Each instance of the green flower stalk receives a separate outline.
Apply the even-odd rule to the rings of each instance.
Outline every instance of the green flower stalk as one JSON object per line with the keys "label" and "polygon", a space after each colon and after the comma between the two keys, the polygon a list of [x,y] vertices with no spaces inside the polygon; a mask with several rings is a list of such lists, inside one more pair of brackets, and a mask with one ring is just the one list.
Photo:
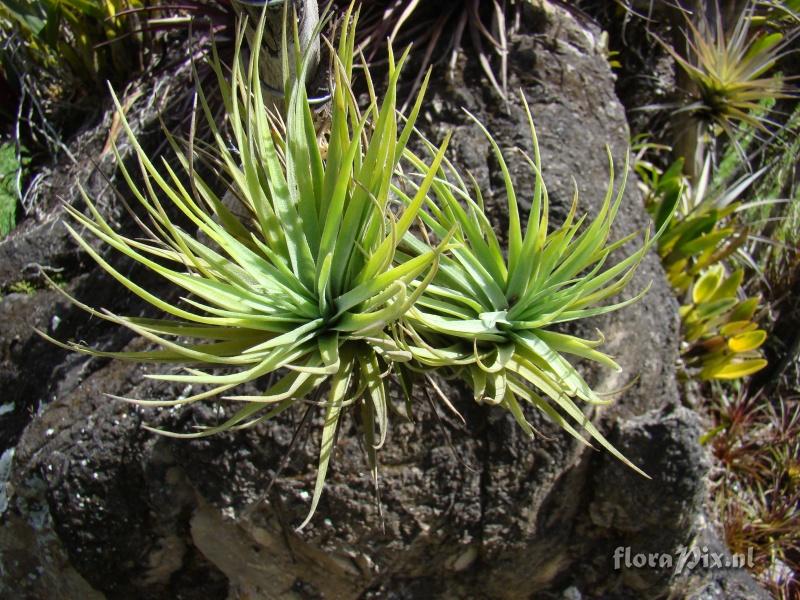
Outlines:
{"label": "green flower stalk", "polygon": [[[368,458],[374,477],[377,467],[375,452],[385,441],[388,425],[386,374],[412,356],[391,333],[433,277],[446,241],[402,262],[395,259],[396,248],[416,219],[444,155],[446,142],[438,149],[428,177],[402,207],[390,198],[392,182],[421,105],[424,86],[401,129],[398,125],[396,86],[406,54],[397,61],[389,51],[388,86],[382,102],[374,98],[362,114],[350,89],[353,68],[355,21],[348,10],[337,50],[332,48],[334,88],[326,155],[321,152],[304,82],[310,55],[300,58],[295,29],[296,79],[287,81],[285,124],[265,107],[258,66],[263,16],[247,63],[243,58],[244,25],[240,29],[229,81],[216,55],[213,60],[231,136],[218,128],[203,92],[198,97],[214,140],[200,155],[218,169],[241,210],[232,211],[194,168],[195,147],[182,151],[179,142],[169,137],[184,173],[179,176],[166,160],[156,166],[136,139],[115,96],[122,123],[138,156],[145,187],[138,188],[120,160],[119,165],[131,191],[151,219],[145,241],[117,234],[84,193],[89,217],[70,206],[67,211],[79,227],[66,226],[79,245],[117,281],[166,315],[157,319],[120,316],[76,302],[92,314],[132,330],[159,347],[142,352],[100,352],[74,342],[61,345],[84,353],[137,361],[194,366],[185,372],[146,375],[155,380],[186,383],[204,391],[176,400],[128,400],[144,406],[183,406],[218,397],[241,405],[223,424],[188,433],[157,431],[174,437],[193,438],[248,427],[279,415],[313,393],[327,392],[317,479],[306,526],[316,509],[323,487],[340,415],[349,405],[360,408]],[[86,240],[85,231],[188,293],[176,305],[143,288],[114,267]],[[272,375],[274,383],[261,395],[236,395],[237,386]],[[169,218],[166,202],[183,214],[184,226]],[[209,368],[226,367],[226,373],[209,372]]]}

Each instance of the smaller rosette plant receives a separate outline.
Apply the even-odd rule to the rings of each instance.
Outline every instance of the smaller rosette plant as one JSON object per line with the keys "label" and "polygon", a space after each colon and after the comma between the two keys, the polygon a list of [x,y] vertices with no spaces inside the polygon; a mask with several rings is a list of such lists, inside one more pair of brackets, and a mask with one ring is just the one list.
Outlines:
{"label": "smaller rosette plant", "polygon": [[[450,377],[460,377],[471,387],[476,402],[498,405],[508,410],[530,436],[535,432],[525,416],[520,400],[533,406],[581,442],[586,441],[577,429],[582,429],[621,461],[643,474],[613,447],[579,406],[578,400],[594,405],[609,403],[590,387],[566,356],[581,357],[620,371],[615,360],[597,349],[604,339],[589,340],[553,330],[557,325],[618,310],[640,299],[647,289],[628,299],[604,305],[605,301],[621,293],[654,241],[645,232],[642,246],[612,266],[607,266],[611,254],[622,249],[642,233],[636,232],[609,243],[610,230],[622,200],[625,181],[615,195],[613,167],[609,150],[610,175],[606,194],[595,220],[586,225],[586,217],[577,217],[577,189],[567,218],[559,228],[549,232],[549,201],[541,170],[541,157],[530,108],[523,97],[532,136],[533,159],[523,152],[536,178],[532,204],[524,232],[513,181],[501,149],[486,128],[470,114],[471,119],[481,128],[493,150],[504,179],[509,221],[506,254],[486,215],[483,196],[474,178],[470,187],[449,160],[443,161],[421,216],[426,228],[441,240],[452,234],[451,251],[441,257],[437,273],[405,318],[406,345],[419,369],[435,369]],[[427,254],[429,245],[417,238],[407,235],[397,257],[409,262]],[[408,158],[418,172],[427,178],[434,167],[407,151]],[[397,189],[406,204],[413,207],[414,197]]]}

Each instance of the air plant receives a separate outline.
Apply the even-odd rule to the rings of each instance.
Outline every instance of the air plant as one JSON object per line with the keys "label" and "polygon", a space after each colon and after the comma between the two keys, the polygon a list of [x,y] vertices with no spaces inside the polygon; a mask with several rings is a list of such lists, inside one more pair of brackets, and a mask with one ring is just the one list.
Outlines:
{"label": "air plant", "polygon": [[[498,95],[505,99],[507,91],[507,62],[508,44],[507,37],[509,18],[506,3],[499,0],[446,0],[435,3],[418,0],[361,0],[364,16],[358,44],[370,61],[380,54],[380,49],[387,39],[395,46],[405,46],[412,43],[421,53],[418,72],[412,88],[412,96],[419,86],[426,71],[431,64],[441,62],[453,69],[465,35],[468,35],[483,72]],[[493,70],[491,57],[493,53],[499,57],[500,67],[498,74]]]}
{"label": "air plant", "polygon": [[[585,442],[573,423],[624,463],[642,473],[612,446],[577,404],[578,400],[599,406],[609,402],[588,385],[566,355],[587,359],[619,371],[619,364],[597,349],[604,339],[588,340],[556,331],[557,325],[621,309],[639,299],[647,289],[628,299],[610,304],[602,304],[623,290],[653,242],[646,232],[641,246],[613,266],[606,266],[611,253],[633,241],[641,231],[609,243],[610,229],[622,201],[624,181],[615,197],[613,167],[609,151],[610,174],[606,195],[595,220],[587,225],[585,216],[577,217],[577,190],[569,213],[560,228],[549,231],[549,202],[541,171],[541,158],[531,113],[523,96],[530,126],[534,158],[526,157],[536,178],[532,204],[524,234],[511,173],[497,144],[488,131],[473,117],[485,134],[503,174],[509,215],[508,251],[506,256],[485,214],[482,192],[473,179],[470,189],[452,164],[443,160],[432,188],[435,199],[427,200],[421,218],[429,231],[442,240],[452,232],[452,251],[440,258],[438,272],[406,316],[408,348],[417,364],[462,378],[473,390],[475,402],[501,406],[510,412],[525,432],[533,436],[533,428],[526,419],[519,400],[534,407],[578,440]],[[428,252],[425,242],[407,235],[398,257],[410,261]],[[418,158],[410,158],[415,167],[428,177],[434,169]],[[397,191],[410,207],[414,199]]]}
{"label": "air plant", "polygon": [[[72,237],[104,269],[130,291],[167,315],[157,319],[119,316],[72,300],[91,314],[132,330],[159,348],[140,352],[100,352],[73,341],[61,345],[88,354],[138,361],[193,366],[184,372],[146,375],[153,380],[187,383],[204,391],[173,400],[126,399],[143,406],[178,407],[220,398],[242,406],[222,424],[191,432],[157,432],[180,438],[195,438],[248,427],[272,418],[309,398],[320,400],[327,390],[317,478],[306,525],[314,514],[323,488],[340,414],[350,406],[360,410],[368,458],[374,476],[378,475],[375,451],[383,444],[388,428],[386,377],[395,364],[413,358],[390,334],[430,281],[446,241],[396,265],[395,249],[415,220],[447,145],[438,149],[431,173],[405,207],[396,207],[390,196],[391,183],[421,105],[425,83],[402,128],[397,127],[396,86],[407,52],[397,62],[388,51],[389,81],[382,103],[375,96],[362,114],[350,89],[354,58],[355,19],[343,26],[334,63],[331,123],[326,156],[321,154],[303,79],[309,55],[297,63],[297,79],[287,79],[286,123],[266,109],[258,69],[263,17],[248,62],[243,59],[244,24],[239,29],[229,82],[215,53],[212,61],[229,123],[229,136],[217,128],[204,93],[198,95],[215,142],[200,153],[227,180],[227,192],[241,205],[233,211],[194,168],[195,147],[183,151],[178,141],[167,135],[185,174],[181,176],[165,161],[158,167],[138,143],[115,96],[119,115],[140,162],[145,187],[138,186],[120,160],[120,167],[130,189],[151,220],[145,241],[118,234],[84,193],[90,216],[66,207],[78,227],[67,226]],[[190,294],[176,305],[137,284],[110,264],[79,230],[86,232]],[[236,394],[237,386],[271,375],[271,384],[262,395]],[[183,226],[168,216],[167,202],[186,218]],[[222,375],[208,369],[228,368]],[[300,52],[295,28],[295,52]]]}
{"label": "air plant", "polygon": [[790,91],[780,79],[774,76],[764,77],[776,64],[785,49],[787,41],[782,34],[758,32],[754,35],[750,35],[750,23],[751,11],[745,11],[737,20],[732,31],[728,34],[724,29],[719,14],[713,26],[703,17],[696,26],[691,20],[686,20],[691,35],[686,39],[692,53],[689,59],[680,56],[671,46],[666,47],[681,67],[689,76],[695,87],[693,102],[683,109],[718,123],[727,133],[731,133],[731,123],[737,121],[747,123],[756,128],[764,128],[763,122],[750,113],[759,109],[758,102],[766,98],[791,98]]}
{"label": "air plant", "polygon": [[[84,193],[89,216],[69,206],[67,211],[80,228],[67,226],[77,243],[118,282],[165,314],[166,318],[124,317],[71,300],[95,316],[127,328],[153,343],[158,348],[139,352],[100,352],[74,341],[56,344],[92,355],[186,367],[186,373],[166,372],[146,375],[153,380],[190,384],[199,392],[175,399],[120,399],[150,407],[180,407],[208,400],[226,400],[240,406],[224,423],[189,432],[153,431],[179,438],[194,438],[253,426],[307,401],[324,409],[318,470],[306,526],[319,504],[342,411],[358,408],[368,465],[377,482],[377,452],[386,439],[390,404],[385,381],[398,373],[402,384],[413,371],[464,377],[478,401],[503,405],[527,433],[533,433],[518,399],[528,402],[584,443],[574,423],[626,464],[642,473],[616,450],[578,406],[576,398],[595,405],[609,402],[591,389],[565,355],[576,355],[619,370],[613,359],[595,348],[601,343],[553,331],[555,325],[613,311],[635,302],[646,290],[625,301],[601,305],[623,290],[653,242],[645,233],[643,245],[616,264],[603,269],[610,255],[638,237],[639,232],[609,243],[610,228],[622,200],[622,187],[614,197],[612,163],[608,191],[596,220],[584,227],[585,217],[577,218],[577,194],[565,223],[552,233],[539,151],[530,113],[536,183],[532,210],[524,236],[511,176],[496,141],[484,130],[504,173],[511,220],[507,260],[485,214],[479,189],[472,195],[445,154],[449,137],[439,147],[424,141],[432,156],[429,164],[406,148],[422,103],[427,76],[408,115],[398,123],[397,84],[408,50],[397,61],[389,48],[387,89],[379,103],[365,65],[370,104],[361,112],[351,88],[357,30],[348,10],[333,64],[334,89],[326,150],[320,149],[304,80],[310,53],[288,68],[288,49],[282,55],[286,77],[286,122],[265,107],[259,64],[263,15],[247,61],[242,51],[246,22],[239,27],[229,81],[216,53],[212,60],[229,126],[218,128],[204,93],[197,94],[213,140],[209,146],[185,146],[168,134],[183,176],[164,159],[158,167],[137,142],[115,97],[125,131],[138,156],[144,185],[140,188],[121,162],[122,175],[151,222],[138,219],[147,238],[129,238],[115,231]],[[176,304],[139,285],[111,264],[79,228],[189,294]],[[198,157],[227,181],[224,197],[194,169]],[[267,390],[259,394],[237,393],[237,387],[268,376]],[[183,225],[169,216],[168,205],[182,216]],[[398,175],[408,165],[422,176]],[[302,54],[295,25],[294,54]]]}
{"label": "air plant", "polygon": [[[713,24],[702,10],[694,18],[686,16],[686,53],[682,53],[674,47],[655,37],[675,60],[685,76],[686,82],[683,92],[686,96],[675,112],[679,114],[684,113],[702,125],[713,135],[713,128],[718,127],[736,145],[735,128],[742,123],[766,133],[770,121],[759,105],[763,100],[795,97],[795,93],[779,75],[769,73],[787,53],[790,44],[796,36],[792,33],[786,36],[779,32],[770,32],[763,28],[752,30],[751,25],[756,7],[752,1],[739,13],[733,26],[726,28],[718,6]],[[693,174],[692,161],[696,160],[698,143],[697,137],[706,132],[682,131],[692,149],[678,149],[678,154],[688,160],[687,165]]]}

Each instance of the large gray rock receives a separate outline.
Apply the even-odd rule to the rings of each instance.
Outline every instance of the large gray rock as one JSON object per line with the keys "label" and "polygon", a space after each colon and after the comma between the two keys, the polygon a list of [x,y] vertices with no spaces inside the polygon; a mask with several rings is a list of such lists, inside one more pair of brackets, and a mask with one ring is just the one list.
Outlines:
{"label": "large gray rock", "polygon": [[[220,598],[632,598],[665,596],[680,583],[670,572],[614,570],[612,556],[617,546],[670,554],[691,541],[703,501],[704,455],[697,443],[697,419],[679,405],[674,369],[678,340],[676,305],[655,256],[648,256],[634,280],[632,291],[653,282],[649,294],[639,304],[577,328],[585,334],[598,325],[624,372],[620,375],[586,367],[586,375],[599,389],[615,390],[634,380],[615,405],[595,417],[617,446],[654,477],[642,479],[606,454],[584,449],[535,413],[529,418],[543,435],[531,443],[503,411],[477,406],[460,386],[444,388],[467,419],[465,426],[420,396],[412,423],[395,418],[381,460],[379,510],[353,419],[344,417],[324,494],[315,519],[301,534],[294,531],[307,512],[314,479],[322,415],[314,411],[285,462],[303,408],[251,430],[190,442],[154,436],[139,428],[141,422],[183,429],[219,416],[214,406],[197,406],[179,413],[136,410],[108,399],[104,392],[145,398],[173,397],[189,390],[155,384],[143,377],[151,367],[69,356],[33,337],[23,322],[108,347],[143,347],[141,342],[83,318],[51,292],[5,296],[0,311],[15,324],[2,332],[0,382],[16,404],[13,425],[0,430],[12,464],[0,531],[0,595],[21,598]],[[574,176],[581,190],[581,208],[592,213],[604,195],[607,178],[606,143],[611,145],[618,173],[627,151],[628,131],[596,30],[578,25],[569,14],[546,3],[525,8],[523,33],[511,37],[510,89],[521,88],[531,103],[537,125],[555,220],[566,212]],[[503,103],[493,96],[474,64],[459,65],[455,82],[435,81],[426,106],[427,133],[433,137],[455,128],[453,161],[472,171],[489,196],[494,221],[503,226],[502,184],[487,144],[459,108],[466,107],[487,124],[503,147],[530,145],[519,98]],[[80,297],[128,314],[145,310],[98,273],[68,273],[66,286]],[[639,196],[630,184],[616,224],[618,235],[647,225]],[[531,191],[532,178],[524,162],[511,160],[522,198]],[[25,230],[10,242],[24,248]],[[43,237],[62,235],[57,227]]]}

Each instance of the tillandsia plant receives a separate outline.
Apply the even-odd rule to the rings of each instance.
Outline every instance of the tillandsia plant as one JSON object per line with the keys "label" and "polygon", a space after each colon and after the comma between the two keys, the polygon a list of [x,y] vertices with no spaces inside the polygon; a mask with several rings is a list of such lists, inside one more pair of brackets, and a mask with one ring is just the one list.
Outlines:
{"label": "tillandsia plant", "polygon": [[[438,2],[415,0],[362,0],[364,15],[364,24],[359,35],[359,44],[369,59],[379,56],[387,38],[396,45],[414,44],[421,54],[417,77],[412,88],[413,96],[430,64],[447,61],[449,69],[453,69],[465,35],[468,35],[475,55],[492,87],[503,99],[507,95],[507,60],[508,46],[507,35],[511,19],[510,4],[518,9],[523,0],[513,0],[509,3],[498,0],[445,0]],[[492,65],[492,54],[499,56],[500,66],[496,73]],[[348,5],[351,0],[337,0],[341,4]]]}
{"label": "tillandsia plant", "polygon": [[682,52],[656,37],[678,64],[684,77],[683,91],[686,96],[675,112],[688,116],[688,120],[678,133],[677,155],[685,157],[689,171],[693,176],[701,163],[703,136],[715,135],[714,128],[720,128],[732,143],[736,144],[735,128],[740,124],[747,124],[765,133],[770,122],[758,104],[765,99],[790,98],[796,95],[786,83],[786,79],[770,72],[787,52],[796,32],[788,35],[763,28],[750,28],[757,5],[749,1],[738,15],[732,26],[723,22],[721,11],[717,4],[714,22],[710,22],[705,12],[698,10],[695,20],[686,15],[686,52]]}
{"label": "tillandsia plant", "polygon": [[769,33],[762,31],[751,34],[750,25],[753,7],[743,11],[730,31],[726,31],[719,12],[713,25],[704,17],[696,24],[687,18],[688,35],[687,42],[691,50],[691,57],[682,57],[670,46],[665,46],[695,85],[692,101],[685,109],[715,122],[730,133],[732,123],[738,121],[745,122],[754,127],[763,128],[764,123],[750,113],[759,109],[758,102],[765,98],[789,97],[789,91],[781,79],[775,76],[764,77],[776,64],[786,50],[786,41],[782,33]]}
{"label": "tillandsia plant", "polygon": [[[564,224],[549,232],[549,202],[541,171],[541,158],[530,109],[522,97],[529,119],[534,158],[526,156],[536,177],[532,204],[524,234],[511,173],[494,138],[475,118],[492,147],[503,174],[509,214],[508,249],[506,257],[485,213],[481,191],[474,181],[471,190],[450,162],[444,160],[432,188],[436,200],[428,199],[421,217],[427,228],[440,239],[452,232],[452,251],[441,257],[436,275],[407,315],[407,345],[417,364],[463,378],[472,388],[476,402],[499,405],[509,411],[526,433],[533,436],[533,428],[525,418],[519,399],[533,406],[580,441],[585,442],[574,423],[615,456],[636,470],[643,473],[616,450],[584,413],[575,400],[596,404],[609,403],[588,385],[565,355],[577,356],[620,370],[612,358],[596,349],[604,340],[587,340],[553,330],[559,324],[614,311],[635,302],[647,289],[624,301],[598,306],[624,289],[653,241],[646,232],[642,246],[613,266],[603,269],[609,256],[640,235],[635,232],[615,242],[609,242],[610,229],[622,200],[625,182],[614,197],[613,163],[606,195],[596,219],[584,228],[585,217],[577,217],[577,190]],[[398,257],[411,261],[429,252],[426,243],[407,235]],[[428,177],[435,168],[409,154],[411,162]],[[414,199],[396,191],[412,207]]]}
{"label": "tillandsia plant", "polygon": [[[258,69],[263,18],[246,65],[241,53],[245,26],[240,27],[229,83],[215,54],[213,63],[229,122],[230,140],[216,125],[203,92],[198,95],[215,142],[202,153],[218,167],[246,217],[238,218],[193,168],[194,147],[183,153],[177,141],[169,137],[185,173],[185,183],[165,160],[159,168],[137,142],[117,101],[120,117],[139,158],[145,186],[140,190],[120,161],[123,176],[152,221],[145,241],[119,235],[103,218],[89,198],[85,198],[90,217],[69,206],[69,213],[83,230],[192,295],[176,305],[143,288],[113,267],[74,227],[67,228],[80,246],[120,283],[170,317],[162,319],[123,317],[79,304],[94,315],[126,327],[161,347],[143,352],[100,352],[71,341],[66,347],[93,355],[156,363],[200,365],[182,374],[167,373],[147,375],[153,379],[208,387],[189,397],[165,401],[130,400],[146,406],[179,406],[219,398],[242,404],[223,424],[187,433],[159,431],[175,437],[192,438],[250,426],[274,417],[310,396],[312,403],[326,395],[317,480],[306,525],[316,509],[324,483],[340,415],[349,405],[360,410],[369,464],[376,475],[375,452],[384,441],[388,428],[387,393],[383,379],[396,363],[412,359],[390,333],[433,276],[445,242],[397,265],[395,249],[415,220],[447,145],[439,149],[429,176],[404,208],[389,199],[392,180],[422,103],[422,92],[400,129],[396,109],[396,85],[406,54],[396,62],[389,51],[389,81],[382,103],[375,96],[362,114],[350,89],[354,58],[355,21],[348,12],[335,53],[330,133],[325,157],[320,151],[303,77],[309,56],[296,66],[297,80],[287,80],[286,124],[266,109]],[[272,374],[273,382],[262,395],[236,395],[235,387]],[[168,218],[164,199],[185,215],[187,228]],[[223,375],[208,371],[217,366],[232,369]]]}

